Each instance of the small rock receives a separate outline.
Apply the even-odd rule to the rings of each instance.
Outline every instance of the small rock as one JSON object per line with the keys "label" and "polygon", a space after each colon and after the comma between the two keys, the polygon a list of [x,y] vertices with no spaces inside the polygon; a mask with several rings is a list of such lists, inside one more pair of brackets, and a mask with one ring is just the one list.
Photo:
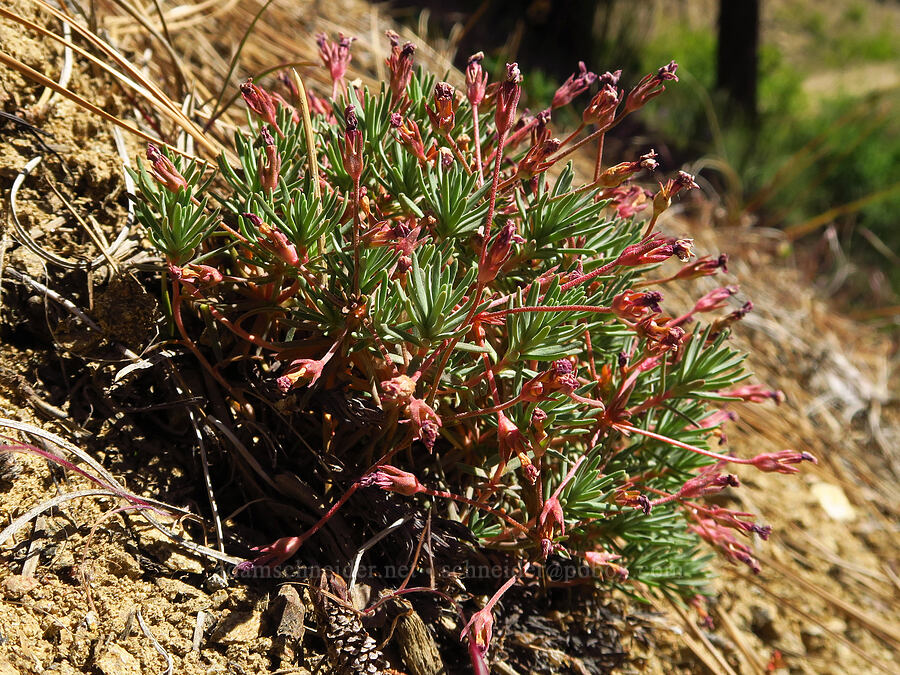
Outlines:
{"label": "small rock", "polygon": [[774,623],[775,614],[771,608],[761,605],[755,605],[751,607],[751,614],[750,627],[753,633],[765,641],[770,642],[779,638],[780,634]]}
{"label": "small rock", "polygon": [[839,486],[824,482],[817,482],[811,486],[811,492],[817,499],[821,507],[831,519],[840,522],[851,522],[856,519],[856,512],[843,491]]}
{"label": "small rock", "polygon": [[261,625],[261,614],[257,612],[230,612],[216,628],[212,637],[213,641],[226,645],[234,645],[247,643],[259,637]]}
{"label": "small rock", "polygon": [[39,582],[35,577],[18,575],[13,575],[4,580],[3,585],[4,592],[7,598],[13,600],[17,600],[28,594],[38,586]]}
{"label": "small rock", "polygon": [[827,643],[824,631],[819,626],[813,625],[803,626],[801,633],[801,639],[808,654],[816,654],[822,652],[825,648]]}
{"label": "small rock", "polygon": [[123,550],[119,549],[112,549],[109,553],[107,559],[107,564],[110,572],[119,577],[126,577],[133,580],[140,579],[143,574],[140,564],[134,557]]}
{"label": "small rock", "polygon": [[141,671],[139,663],[137,659],[120,645],[112,644],[106,650],[100,657],[95,660],[95,666],[104,675],[141,675]]}
{"label": "small rock", "polygon": [[168,600],[173,601],[199,597],[204,595],[202,591],[191,585],[179,580],[169,578],[161,577],[155,579],[155,583],[161,590]]}
{"label": "small rock", "polygon": [[19,675],[20,671],[13,666],[9,661],[2,657],[0,657],[0,675]]}

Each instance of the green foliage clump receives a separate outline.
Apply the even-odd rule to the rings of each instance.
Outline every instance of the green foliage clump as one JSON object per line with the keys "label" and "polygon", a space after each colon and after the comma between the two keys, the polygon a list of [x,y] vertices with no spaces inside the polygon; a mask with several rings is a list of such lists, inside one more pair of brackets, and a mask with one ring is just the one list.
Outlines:
{"label": "green foliage clump", "polygon": [[[352,444],[328,449],[340,462],[347,491],[379,488],[403,498],[433,497],[442,517],[459,521],[482,547],[508,552],[521,563],[517,576],[557,555],[602,574],[610,584],[692,597],[708,578],[704,539],[731,559],[759,568],[742,536],[769,533],[742,514],[704,504],[702,497],[739,484],[725,467],[736,463],[789,474],[810,455],[788,451],[742,459],[720,452],[723,401],[778,398],[759,386],[734,387],[744,378],[743,357],[728,345],[728,332],[751,307],[725,309],[736,289],[725,286],[699,299],[691,311],[677,318],[664,313],[662,288],[723,269],[725,257],[693,259],[691,240],[667,238],[654,225],[677,192],[695,186],[684,172],[662,184],[655,196],[627,182],[634,173],[657,167],[653,154],[603,170],[598,161],[596,178],[579,186],[565,155],[605,132],[677,80],[674,62],[649,75],[625,96],[610,73],[585,115],[584,135],[571,134],[565,143],[551,138],[548,115],[517,117],[520,75],[512,63],[500,83],[488,89],[477,57],[469,65],[466,96],[410,67],[411,48],[395,45],[389,62],[391,82],[374,91],[345,86],[338,67],[330,102],[292,90],[294,109],[248,81],[241,89],[253,114],[233,138],[238,167],[220,157],[217,175],[203,176],[197,165],[150,149],[151,170],[133,172],[144,197],[137,214],[165,260],[178,336],[239,401],[242,388],[228,381],[223,357],[234,352],[264,364],[259,390],[268,397],[281,390],[283,414],[300,405],[298,392],[336,391],[381,413],[379,425],[356,434]],[[217,321],[216,346],[199,345],[184,311]],[[486,649],[494,598],[471,626],[470,638]],[[272,544],[254,563],[280,563],[298,549],[295,541]],[[558,92],[554,105],[564,105],[597,77],[584,72]],[[679,271],[663,279],[655,268],[668,259],[681,259]],[[634,215],[652,206],[649,224]],[[338,45],[322,57],[334,60]]]}

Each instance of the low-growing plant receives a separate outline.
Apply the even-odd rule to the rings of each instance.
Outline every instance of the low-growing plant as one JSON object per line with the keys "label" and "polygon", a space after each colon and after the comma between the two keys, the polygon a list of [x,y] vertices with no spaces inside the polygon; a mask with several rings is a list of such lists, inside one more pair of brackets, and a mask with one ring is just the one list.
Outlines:
{"label": "low-growing plant", "polygon": [[[678,80],[674,61],[642,79],[627,95],[619,88],[619,73],[592,74],[583,67],[554,95],[553,107],[569,105],[573,97],[599,84],[576,130],[560,141],[550,131],[550,109],[534,115],[517,110],[522,77],[514,63],[500,82],[488,83],[478,54],[469,59],[464,93],[413,67],[414,46],[391,35],[390,80],[374,90],[345,83],[351,40],[318,43],[334,81],[331,99],[307,93],[297,75],[281,77],[284,98],[249,81],[240,88],[249,110],[247,127],[233,136],[240,167],[219,158],[218,172],[151,147],[134,175],[143,196],[137,215],[165,260],[174,331],[240,404],[244,395],[226,376],[223,343],[260,362],[284,398],[280,409],[289,412],[298,392],[333,389],[384,411],[381,425],[340,450],[346,493],[312,529],[266,546],[249,566],[276,565],[287,559],[358,489],[385,489],[401,499],[433,498],[442,516],[460,521],[483,547],[504,551],[519,561],[518,570],[464,629],[477,668],[490,644],[493,607],[505,590],[552,555],[577,559],[623,589],[636,582],[672,595],[693,597],[709,573],[700,540],[757,571],[746,536],[769,534],[746,514],[703,503],[704,496],[739,484],[729,465],[789,473],[810,454],[790,451],[740,458],[721,449],[725,401],[777,399],[779,393],[744,384],[743,356],[728,345],[729,331],[751,306],[725,309],[737,289],[727,286],[708,293],[681,317],[665,314],[661,288],[724,270],[726,256],[694,258],[692,241],[661,235],[656,222],[678,193],[696,186],[685,172],[662,182],[654,195],[630,181],[636,174],[658,168],[654,153],[604,169],[603,134]],[[592,140],[597,143],[595,178],[576,187],[574,170],[562,160]],[[184,320],[199,314],[218,326],[218,348],[203,347]],[[654,270],[672,257],[684,264],[667,278]]]}

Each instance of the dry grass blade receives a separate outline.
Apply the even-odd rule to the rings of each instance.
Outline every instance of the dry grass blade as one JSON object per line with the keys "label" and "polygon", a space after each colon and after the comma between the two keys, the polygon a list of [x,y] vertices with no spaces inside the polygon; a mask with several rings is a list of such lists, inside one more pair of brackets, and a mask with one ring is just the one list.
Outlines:
{"label": "dry grass blade", "polygon": [[[69,17],[42,0],[31,0],[37,5],[60,21],[66,21],[70,23],[76,32],[96,48],[110,58],[132,78],[156,97],[154,104],[156,108],[164,108],[175,116],[178,125],[189,134],[209,152],[214,155],[218,154],[221,150],[217,145],[211,142],[193,122],[184,115],[179,106],[163,93],[153,81],[145,77],[138,68],[134,66],[115,49],[95,34],[74,22]],[[154,140],[140,133],[147,140]],[[97,112],[92,108],[88,108],[92,112]]]}
{"label": "dry grass blade", "polygon": [[[727,675],[737,675],[725,659],[721,652],[715,647],[685,612],[683,608],[670,598],[669,602],[671,606],[680,617],[684,625],[699,641],[705,648],[712,657],[717,667],[711,668],[713,672],[725,673]],[[696,646],[691,644],[688,640],[688,636],[684,635],[685,642],[699,655]]]}
{"label": "dry grass blade", "polygon": [[166,143],[147,134],[136,127],[96,106],[81,96],[64,87],[60,87],[56,82],[0,50],[0,63],[18,72],[22,75],[44,86],[54,90],[61,95],[94,114],[116,125],[145,140],[167,148],[173,152],[191,159],[196,158]]}
{"label": "dry grass blade", "polygon": [[774,569],[787,578],[803,586],[833,606],[859,622],[874,634],[889,642],[894,649],[900,651],[900,629],[884,618],[870,615],[811,582],[787,566],[763,554],[757,553],[756,555],[763,564]]}
{"label": "dry grass blade", "polygon": [[889,675],[893,675],[895,671],[886,664],[879,661],[870,656],[866,651],[840,634],[832,630],[807,612],[799,608],[787,599],[771,591],[761,582],[747,574],[737,573],[740,578],[755,586],[774,599],[782,606],[787,608],[821,629],[832,638],[840,642],[877,669]]}
{"label": "dry grass blade", "polygon": [[729,636],[737,645],[750,667],[760,674],[764,674],[766,670],[765,664],[758,659],[752,648],[748,645],[744,635],[737,627],[728,612],[719,604],[717,604],[715,610],[717,617]]}

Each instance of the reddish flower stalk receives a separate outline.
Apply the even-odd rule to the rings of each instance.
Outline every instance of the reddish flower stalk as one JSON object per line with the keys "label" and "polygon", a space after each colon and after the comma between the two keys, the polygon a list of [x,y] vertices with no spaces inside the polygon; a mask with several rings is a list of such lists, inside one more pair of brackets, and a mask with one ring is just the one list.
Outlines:
{"label": "reddish flower stalk", "polygon": [[809,453],[786,450],[774,453],[764,453],[750,459],[740,458],[720,454],[678,441],[674,439],[632,426],[623,422],[619,422],[612,425],[616,429],[625,432],[635,433],[684,449],[724,462],[752,465],[763,472],[798,473],[799,469],[790,465],[806,461],[817,464],[815,457]]}

